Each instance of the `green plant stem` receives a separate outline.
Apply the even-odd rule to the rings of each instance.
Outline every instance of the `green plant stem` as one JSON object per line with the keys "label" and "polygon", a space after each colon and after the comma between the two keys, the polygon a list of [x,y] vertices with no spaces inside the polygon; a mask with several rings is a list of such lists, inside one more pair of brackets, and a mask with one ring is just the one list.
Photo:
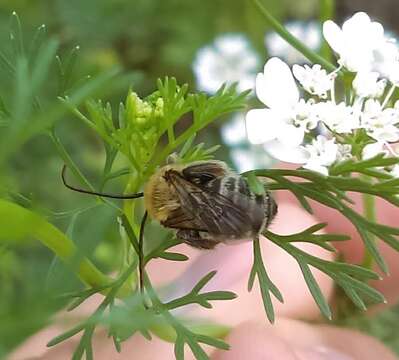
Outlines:
{"label": "green plant stem", "polygon": [[[58,153],[66,165],[71,171],[75,176],[80,183],[92,191],[96,191],[93,186],[86,178],[74,162],[69,154],[55,133],[54,128],[48,133],[53,142]],[[108,200],[98,196],[98,201],[105,203],[115,209],[119,212],[123,212],[120,208],[113,203]]]}
{"label": "green plant stem", "polygon": [[[122,236],[121,239],[123,243],[123,260],[120,272],[123,272],[129,265],[133,261],[138,260],[139,256],[139,251],[132,246],[130,242],[131,238],[127,233],[127,236]],[[138,239],[139,235],[139,225],[135,223],[135,209],[136,203],[134,199],[132,200],[124,200],[123,205],[123,213],[126,219],[129,223],[131,228],[134,233],[133,235]],[[136,172],[131,175],[131,176],[125,188],[125,193],[136,193],[139,188],[141,183],[138,177]],[[137,275],[132,273],[130,281],[137,284]]]}
{"label": "green plant stem", "polygon": [[52,129],[49,133],[49,135],[58,153],[64,162],[67,166],[72,172],[81,184],[87,187],[92,191],[95,191],[94,187],[91,184],[84,176],[74,162],[57,136],[54,129]]}
{"label": "green plant stem", "polygon": [[[320,15],[319,14],[320,21],[321,25],[322,24],[326,21],[334,18],[335,8],[335,1],[333,0],[319,0],[319,9]],[[331,61],[332,57],[332,53],[330,48],[327,42],[323,39],[322,44],[320,50],[320,55],[325,59],[329,61]]]}
{"label": "green plant stem", "polygon": [[[98,318],[114,300],[123,290],[126,286],[127,281],[137,265],[136,263],[132,263],[119,278],[114,281],[102,302],[91,316],[86,320],[82,323],[77,325],[73,328],[65,333],[52,339],[47,345],[49,347],[53,346],[59,343],[84,330],[88,335],[90,339],[92,334],[94,330],[94,326],[95,322]],[[82,337],[81,343],[83,339]]]}
{"label": "green plant stem", "polygon": [[[54,252],[57,256],[74,270],[79,278],[85,283],[94,288],[98,288],[105,287],[113,281],[104,274],[88,259],[79,253],[74,243],[67,236],[41,216],[31,211],[20,206],[4,200],[0,200],[0,219],[8,219],[2,222],[0,234],[0,242],[12,239],[20,241],[28,236],[32,236],[41,242],[45,246]],[[123,286],[117,296],[124,297],[131,293],[131,288],[127,283]],[[103,294],[109,291],[104,289]]]}
{"label": "green plant stem", "polygon": [[145,171],[144,179],[146,179],[153,174],[156,168],[166,159],[168,155],[172,153],[174,149],[175,149],[189,139],[199,131],[199,130],[205,126],[198,127],[200,126],[193,125],[182,134],[173,142],[169,142],[167,146],[166,146],[159,152],[153,157],[149,164],[146,173]]}
{"label": "green plant stem", "polygon": [[320,21],[323,22],[333,18],[334,17],[335,9],[335,1],[333,0],[319,0]]}
{"label": "green plant stem", "polygon": [[181,325],[179,323],[175,318],[169,311],[168,307],[163,303],[162,302],[157,295],[155,290],[149,278],[148,274],[144,271],[143,278],[146,290],[148,291],[151,300],[153,304],[153,306],[159,313],[165,317],[165,320],[169,322],[173,327]]}
{"label": "green plant stem", "polygon": [[[368,194],[364,194],[362,195],[363,205],[363,213],[366,219],[373,222],[376,222],[376,218],[375,197],[372,195]],[[365,248],[364,257],[363,255],[362,265],[366,268],[371,269],[373,264],[373,258],[371,254],[368,250],[369,249]],[[371,233],[370,236],[371,241],[375,242],[375,236]]]}
{"label": "green plant stem", "polygon": [[188,294],[180,298],[172,300],[164,305],[168,310],[172,310],[178,308],[180,308],[187,305],[192,304],[198,303],[196,298],[193,298],[193,294],[191,293]]}
{"label": "green plant stem", "polygon": [[332,71],[336,70],[336,67],[328,61],[312,50],[297,38],[290,33],[285,28],[278,20],[274,18],[271,14],[262,4],[259,0],[252,0],[252,1],[262,15],[272,28],[285,40],[307,58],[310,62],[319,64],[327,70]]}
{"label": "green plant stem", "polygon": [[[48,133],[53,142],[57,151],[64,162],[67,166],[72,172],[81,184],[93,191],[95,190],[91,183],[89,182],[74,162],[61,142],[57,136],[54,129],[53,129]],[[116,209],[120,213],[122,213],[122,210],[111,202],[104,198],[98,197],[99,201],[103,202]],[[124,297],[132,292],[132,288],[126,285],[122,290],[120,295]],[[60,255],[56,253],[57,257]],[[125,270],[125,267],[121,268]]]}

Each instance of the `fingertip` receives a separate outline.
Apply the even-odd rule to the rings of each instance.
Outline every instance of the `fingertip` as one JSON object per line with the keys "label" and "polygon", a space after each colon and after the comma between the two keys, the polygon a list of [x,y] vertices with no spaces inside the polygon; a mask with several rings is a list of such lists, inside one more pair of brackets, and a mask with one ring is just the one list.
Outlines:
{"label": "fingertip", "polygon": [[212,360],[224,360],[247,359],[256,360],[265,359],[292,360],[353,360],[357,359],[368,360],[382,359],[387,360],[392,360],[396,359],[393,353],[380,342],[369,336],[356,331],[327,325],[312,325],[294,320],[280,318],[273,326],[262,323],[249,322],[241,324],[234,329],[226,340],[231,346],[231,350],[226,352],[220,351],[215,351],[212,356]]}
{"label": "fingertip", "polygon": [[227,339],[227,341],[230,345],[230,350],[226,351],[218,350],[213,353],[211,357],[212,360],[230,360],[249,359],[253,360],[268,359],[296,360],[295,354],[291,347],[285,343],[282,339],[275,335],[272,330],[272,325],[261,325],[251,322],[238,325],[230,334]]}

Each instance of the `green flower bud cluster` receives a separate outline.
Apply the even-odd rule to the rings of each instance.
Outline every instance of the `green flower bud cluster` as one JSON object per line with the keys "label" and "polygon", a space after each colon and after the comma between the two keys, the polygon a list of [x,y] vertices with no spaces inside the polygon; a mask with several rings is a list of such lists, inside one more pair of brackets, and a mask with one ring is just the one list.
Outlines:
{"label": "green flower bud cluster", "polygon": [[132,152],[134,157],[144,162],[150,157],[155,148],[155,146],[159,139],[164,119],[164,100],[155,94],[145,99],[141,99],[135,92],[130,91],[127,96],[124,108],[124,126],[120,129],[114,135],[125,149],[125,153]]}
{"label": "green flower bud cluster", "polygon": [[158,127],[159,122],[162,118],[164,114],[164,102],[162,98],[157,98],[154,102],[143,100],[134,92],[129,92],[126,102],[126,108],[128,116],[127,121],[131,121],[135,125],[141,130],[146,130],[150,128]]}

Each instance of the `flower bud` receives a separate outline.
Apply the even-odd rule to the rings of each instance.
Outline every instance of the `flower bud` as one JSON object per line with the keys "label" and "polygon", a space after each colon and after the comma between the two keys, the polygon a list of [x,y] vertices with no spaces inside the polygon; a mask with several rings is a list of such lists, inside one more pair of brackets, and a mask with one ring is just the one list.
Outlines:
{"label": "flower bud", "polygon": [[126,116],[128,122],[132,122],[137,125],[142,129],[146,128],[150,128],[156,124],[159,119],[163,116],[164,112],[164,103],[162,98],[158,98],[154,105],[152,102],[143,100],[134,92],[129,92],[126,102]]}

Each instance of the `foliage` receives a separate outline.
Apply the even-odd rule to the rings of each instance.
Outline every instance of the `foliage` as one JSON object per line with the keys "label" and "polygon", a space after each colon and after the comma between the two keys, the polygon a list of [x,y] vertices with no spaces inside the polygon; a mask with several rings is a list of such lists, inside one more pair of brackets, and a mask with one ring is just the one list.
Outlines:
{"label": "foliage", "polygon": [[[88,78],[77,71],[79,47],[66,52],[57,39],[46,36],[46,27],[40,26],[28,47],[25,42],[17,14],[12,14],[10,50],[0,53],[1,66],[11,90],[0,97],[0,169],[7,169],[9,161],[30,142],[43,135],[49,142],[57,164],[65,163],[76,181],[85,188],[101,191],[115,182],[124,185],[126,193],[139,191],[157,168],[165,163],[171,155],[181,163],[211,159],[218,147],[195,142],[216,120],[246,106],[248,92],[237,94],[235,86],[224,86],[213,96],[189,91],[189,85],[179,85],[174,77],[157,80],[157,88],[143,99],[131,89],[122,103],[116,106],[112,100],[95,100],[117,92],[133,79],[130,75],[122,72],[120,67],[102,70],[96,75]],[[118,352],[125,340],[138,332],[150,341],[152,334],[175,343],[175,358],[184,359],[184,347],[189,347],[197,359],[208,359],[202,345],[228,350],[228,346],[222,339],[229,331],[223,325],[202,323],[177,316],[173,310],[193,303],[209,309],[214,301],[233,300],[236,294],[228,291],[202,291],[217,272],[206,274],[187,294],[169,301],[163,301],[146,273],[144,279],[144,293],[138,291],[137,271],[140,255],[146,266],[154,257],[170,261],[187,261],[187,255],[174,252],[171,248],[179,243],[173,236],[168,236],[155,247],[140,254],[139,236],[141,208],[136,202],[126,200],[122,207],[113,202],[98,198],[83,207],[76,207],[71,211],[54,212],[8,185],[13,181],[0,179],[0,184],[5,183],[4,200],[0,200],[0,218],[9,220],[1,222],[0,241],[6,252],[11,248],[25,245],[32,236],[48,247],[68,266],[68,271],[77,275],[84,283],[73,284],[68,292],[50,291],[45,296],[58,299],[41,321],[33,324],[31,332],[44,325],[51,314],[61,308],[73,310],[94,294],[101,293],[105,297],[94,313],[74,327],[49,342],[51,347],[77,334],[82,334],[72,359],[93,358],[92,337],[97,326],[105,326]],[[312,200],[339,211],[354,224],[373,258],[384,272],[388,269],[373,240],[379,238],[398,251],[398,229],[379,224],[354,211],[346,192],[355,192],[381,198],[397,206],[398,184],[384,169],[399,162],[379,156],[361,162],[348,161],[335,166],[328,177],[306,170],[257,170],[245,174],[255,193],[264,191],[257,177],[268,178],[270,190],[290,190],[307,211],[312,212]],[[384,298],[367,283],[379,276],[365,267],[338,261],[326,261],[315,257],[298,248],[295,243],[308,242],[334,252],[331,242],[349,240],[345,235],[319,233],[326,224],[318,224],[297,234],[281,235],[266,231],[264,236],[295,258],[313,297],[324,315],[331,319],[331,311],[311,271],[313,267],[330,276],[359,309],[365,310],[367,303],[383,302]],[[105,155],[99,183],[95,184],[87,178],[63,142],[70,136],[65,130],[56,129],[56,123],[72,116],[96,135],[89,141],[101,140]],[[120,227],[112,233],[120,247],[109,241],[105,253],[120,251],[116,261],[100,261],[100,254],[88,254],[76,233],[79,221],[91,209],[97,206],[111,211],[108,219],[119,219]],[[284,297],[269,277],[262,259],[259,239],[254,239],[254,263],[249,278],[248,289],[258,280],[267,317],[273,323],[274,315],[271,294],[282,302]],[[117,40],[118,62],[131,65],[132,55],[127,53]],[[141,2],[137,12],[159,13],[154,2]],[[125,39],[115,18],[115,28],[105,35],[111,39]],[[268,12],[261,11],[280,32],[294,42]],[[56,261],[45,263],[49,277],[53,276],[60,264]],[[71,16],[62,20],[77,27],[89,26]],[[102,0],[94,15],[100,19],[106,3]],[[75,5],[58,1],[56,6],[73,10]],[[297,42],[299,49],[305,50],[310,59],[320,59]],[[115,279],[105,275],[107,265],[109,270],[118,271]],[[140,90],[149,93],[150,84],[146,83]],[[90,33],[81,28],[82,39]],[[80,125],[73,125],[80,131],[86,133]],[[156,30],[162,32],[161,20]],[[136,39],[129,38],[127,44],[134,43]],[[59,228],[68,228],[65,235]],[[141,62],[149,60],[143,54]],[[175,57],[171,63],[179,64]],[[21,339],[14,339],[13,346]],[[83,241],[91,237],[86,234]]]}

